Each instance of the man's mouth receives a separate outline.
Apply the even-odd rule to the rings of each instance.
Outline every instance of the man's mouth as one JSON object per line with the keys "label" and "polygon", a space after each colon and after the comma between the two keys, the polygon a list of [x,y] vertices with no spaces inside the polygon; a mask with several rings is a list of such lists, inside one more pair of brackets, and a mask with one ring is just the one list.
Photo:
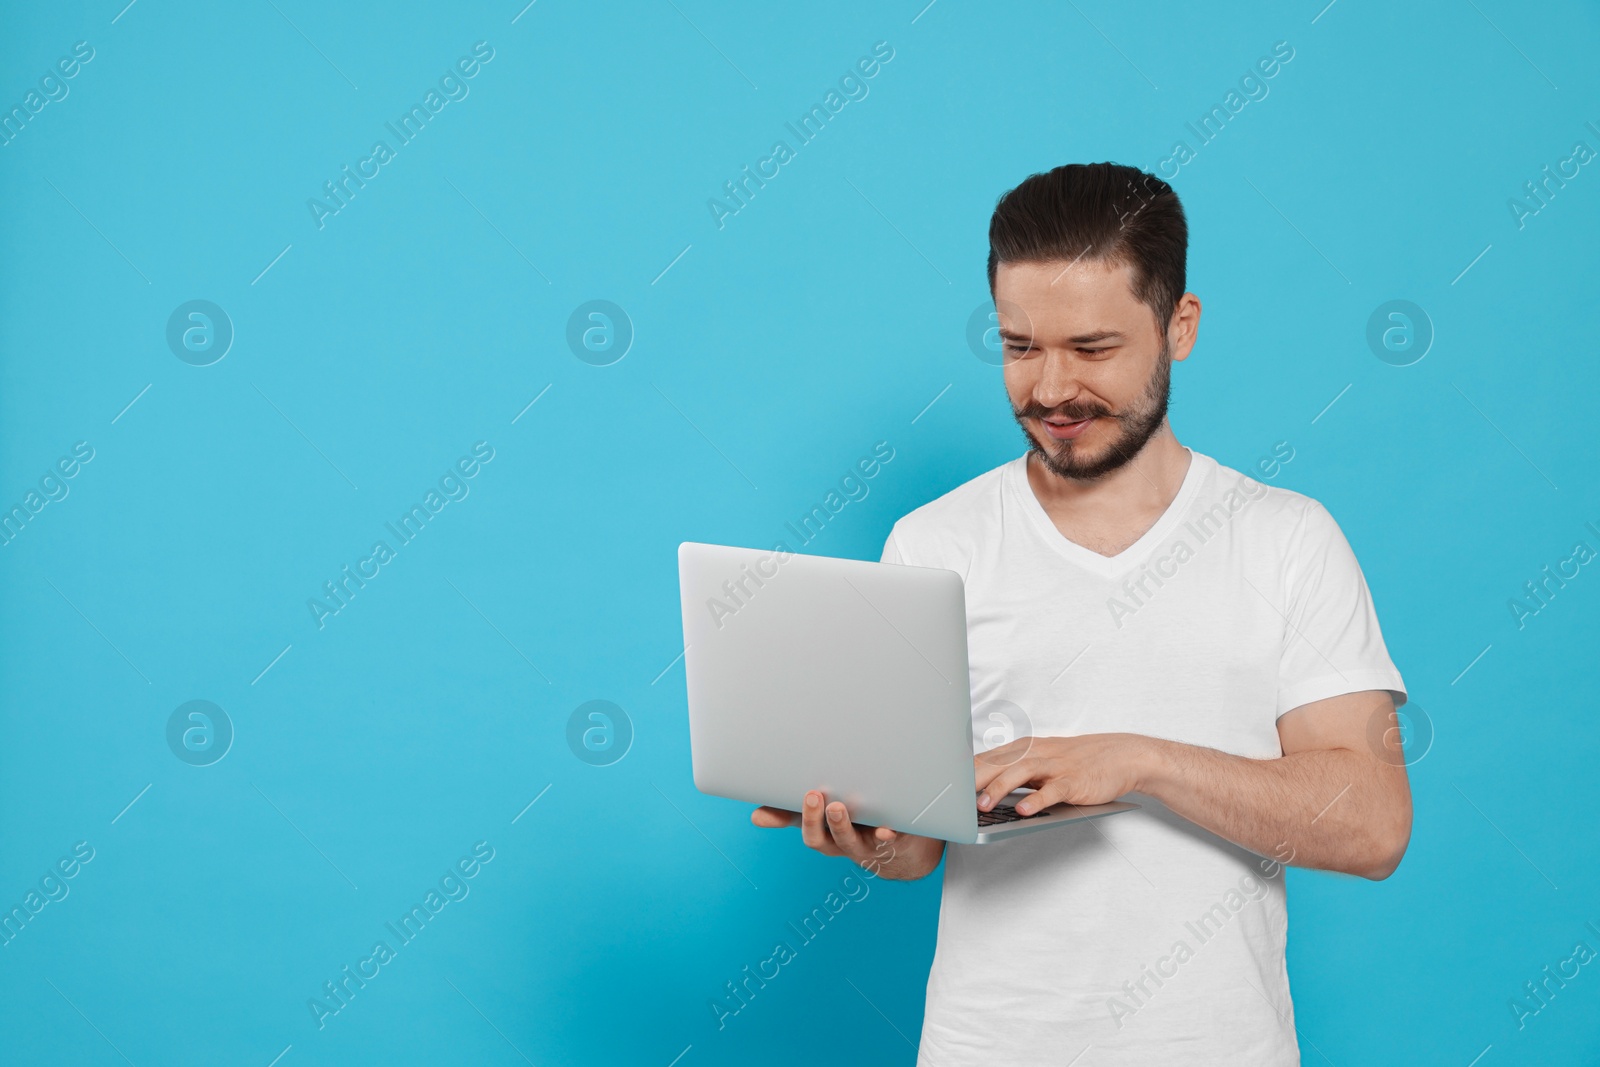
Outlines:
{"label": "man's mouth", "polygon": [[1047,417],[1039,420],[1047,433],[1053,440],[1072,440],[1078,438],[1094,420],[1094,416],[1078,420],[1072,420],[1054,417]]}

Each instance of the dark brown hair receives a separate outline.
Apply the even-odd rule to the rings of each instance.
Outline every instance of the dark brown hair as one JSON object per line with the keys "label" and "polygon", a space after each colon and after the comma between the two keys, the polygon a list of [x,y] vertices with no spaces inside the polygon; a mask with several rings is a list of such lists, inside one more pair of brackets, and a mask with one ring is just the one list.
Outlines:
{"label": "dark brown hair", "polygon": [[1177,303],[1186,288],[1187,223],[1180,201],[1170,185],[1156,177],[1129,166],[1106,162],[1066,165],[1030,176],[999,199],[991,220],[988,278],[992,296],[998,264],[1009,262],[1075,261],[1081,258],[1132,267],[1134,297],[1152,309],[1163,338]]}

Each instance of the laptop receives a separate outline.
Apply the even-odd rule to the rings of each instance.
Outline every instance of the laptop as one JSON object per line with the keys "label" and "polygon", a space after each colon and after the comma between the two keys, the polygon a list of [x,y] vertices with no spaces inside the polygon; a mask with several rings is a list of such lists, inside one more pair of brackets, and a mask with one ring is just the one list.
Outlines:
{"label": "laptop", "polygon": [[1127,801],[1085,807],[1059,803],[1030,816],[1019,816],[1014,806],[1028,790],[1019,790],[989,812],[979,812],[973,760],[983,741],[975,735],[970,697],[963,580],[955,571],[688,542],[678,552],[693,771],[696,787],[705,794],[797,811],[811,788],[846,804],[853,822],[962,843],[989,843],[1134,809]]}

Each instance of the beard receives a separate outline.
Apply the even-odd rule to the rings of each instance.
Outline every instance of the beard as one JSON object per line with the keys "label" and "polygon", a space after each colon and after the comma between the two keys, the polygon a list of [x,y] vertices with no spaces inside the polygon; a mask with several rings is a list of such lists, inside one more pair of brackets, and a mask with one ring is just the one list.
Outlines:
{"label": "beard", "polygon": [[[1123,466],[1136,456],[1165,421],[1169,405],[1171,364],[1169,339],[1164,338],[1156,367],[1140,396],[1122,413],[1114,413],[1100,404],[1080,404],[1048,409],[1031,399],[1023,408],[1012,410],[1031,451],[1049,471],[1062,478],[1083,481],[1095,480]],[[1092,453],[1076,441],[1040,441],[1027,426],[1025,419],[1045,417],[1049,415],[1075,420],[1091,417],[1115,420],[1114,437],[1099,454]]]}

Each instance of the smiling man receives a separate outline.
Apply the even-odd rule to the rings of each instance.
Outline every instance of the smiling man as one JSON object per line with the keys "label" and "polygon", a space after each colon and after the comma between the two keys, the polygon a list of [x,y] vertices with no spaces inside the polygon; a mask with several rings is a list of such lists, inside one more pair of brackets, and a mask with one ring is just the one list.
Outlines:
{"label": "smiling man", "polygon": [[1285,863],[1383,880],[1398,866],[1411,834],[1410,795],[1394,712],[1407,695],[1388,654],[1362,571],[1334,518],[1311,497],[1258,482],[1178,443],[1167,417],[1171,365],[1195,347],[1202,305],[1185,287],[1187,224],[1177,196],[1165,182],[1126,166],[1069,165],[1030,177],[1000,199],[990,224],[989,278],[1005,346],[1003,380],[1028,451],[899,519],[884,546],[883,561],[956,570],[965,580],[975,740],[1008,730],[1013,738],[975,757],[975,788],[980,811],[1022,786],[1037,791],[1017,809],[1024,815],[1061,800],[1087,805],[1132,798],[1142,809],[1000,844],[963,845],[852,823],[843,804],[812,791],[795,812],[761,807],[751,817],[760,827],[799,825],[806,845],[900,879],[923,878],[948,857],[918,1064],[929,1065],[1074,1063],[1095,1064],[1297,1065],[1299,1059],[1286,966]]}

